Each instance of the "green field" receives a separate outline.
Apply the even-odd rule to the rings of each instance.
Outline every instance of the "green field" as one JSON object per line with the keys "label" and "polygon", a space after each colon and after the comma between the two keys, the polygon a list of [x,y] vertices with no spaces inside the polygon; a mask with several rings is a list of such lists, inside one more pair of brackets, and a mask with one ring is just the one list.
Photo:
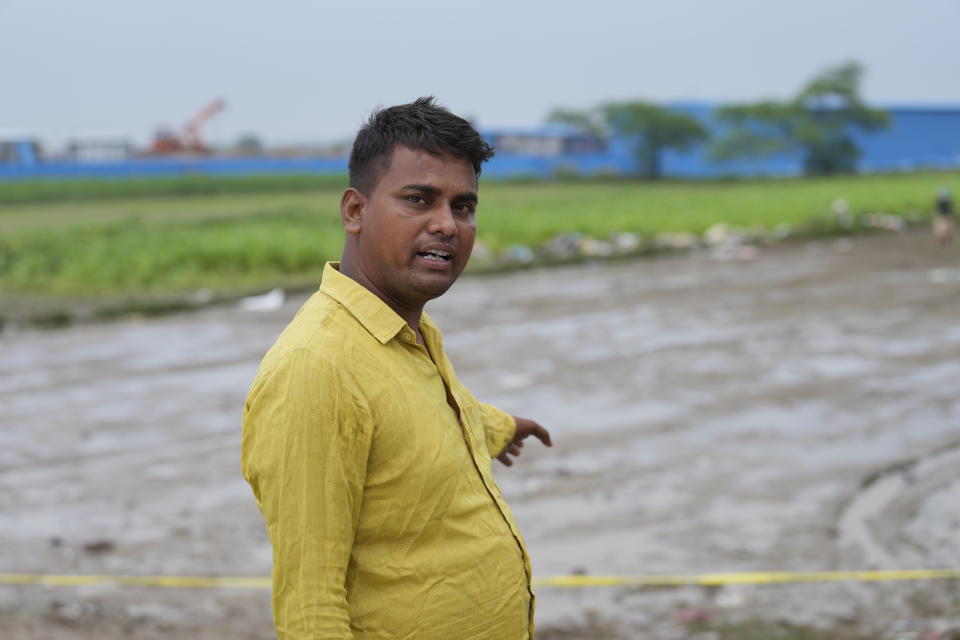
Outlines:
{"label": "green field", "polygon": [[[86,301],[102,308],[164,308],[198,289],[209,289],[219,300],[276,286],[299,288],[316,286],[325,260],[338,258],[343,239],[337,203],[346,179],[341,176],[316,178],[296,177],[230,179],[198,178],[132,182],[0,183],[0,316],[17,317],[23,308],[51,308],[61,301]],[[536,248],[561,233],[576,232],[600,239],[617,232],[633,232],[647,239],[663,231],[700,233],[715,222],[738,227],[771,229],[782,224],[790,225],[795,236],[838,232],[829,207],[834,198],[844,197],[854,214],[876,211],[899,214],[916,221],[929,217],[935,191],[940,185],[959,186],[960,172],[815,179],[645,183],[621,180],[552,182],[501,182],[482,180],[477,218],[479,239],[494,257],[514,244]],[[494,259],[487,268],[503,267]]]}

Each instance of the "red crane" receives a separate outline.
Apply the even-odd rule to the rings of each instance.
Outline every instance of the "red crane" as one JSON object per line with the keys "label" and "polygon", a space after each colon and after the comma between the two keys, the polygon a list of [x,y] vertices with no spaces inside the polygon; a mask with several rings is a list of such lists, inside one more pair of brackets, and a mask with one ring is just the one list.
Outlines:
{"label": "red crane", "polygon": [[217,99],[207,105],[191,118],[178,134],[168,129],[159,129],[156,133],[151,149],[151,153],[156,154],[181,153],[207,153],[208,150],[200,135],[200,129],[204,123],[224,109],[226,105],[225,100]]}

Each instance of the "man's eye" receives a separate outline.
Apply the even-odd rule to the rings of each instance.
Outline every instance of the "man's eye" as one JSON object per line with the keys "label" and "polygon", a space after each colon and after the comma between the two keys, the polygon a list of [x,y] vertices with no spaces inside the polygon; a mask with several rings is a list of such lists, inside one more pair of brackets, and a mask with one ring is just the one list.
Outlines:
{"label": "man's eye", "polygon": [[470,203],[460,203],[455,205],[455,209],[459,212],[466,214],[471,214],[475,212],[475,206]]}
{"label": "man's eye", "polygon": [[420,204],[425,202],[425,200],[422,196],[416,195],[405,196],[407,200],[415,204]]}

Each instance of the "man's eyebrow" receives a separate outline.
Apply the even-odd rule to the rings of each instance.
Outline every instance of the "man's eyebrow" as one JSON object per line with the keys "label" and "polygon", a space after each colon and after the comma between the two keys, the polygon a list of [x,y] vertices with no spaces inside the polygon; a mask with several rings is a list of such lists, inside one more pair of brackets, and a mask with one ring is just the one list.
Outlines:
{"label": "man's eyebrow", "polygon": [[[438,195],[442,190],[435,186],[427,184],[408,184],[403,187],[402,190],[407,191],[417,191],[431,195]],[[471,191],[467,191],[456,195],[452,200],[459,201],[467,201],[477,203],[478,201],[478,197],[476,193]]]}
{"label": "man's eyebrow", "polygon": [[432,185],[424,184],[408,184],[403,187],[402,190],[414,191],[418,191],[432,195],[436,195],[440,192],[439,188]]}

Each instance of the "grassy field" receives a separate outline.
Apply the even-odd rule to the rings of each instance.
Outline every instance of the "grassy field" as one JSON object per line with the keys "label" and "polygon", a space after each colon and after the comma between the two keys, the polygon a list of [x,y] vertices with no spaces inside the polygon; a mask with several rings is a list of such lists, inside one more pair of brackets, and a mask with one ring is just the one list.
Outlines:
{"label": "grassy field", "polygon": [[[160,310],[173,300],[200,289],[210,289],[216,297],[230,297],[275,286],[299,288],[315,286],[325,261],[338,257],[343,239],[337,204],[346,179],[341,176],[318,178],[294,177],[236,179],[188,178],[155,181],[67,183],[0,183],[0,310],[0,316],[16,317],[16,309],[37,306],[49,309],[55,300],[88,300],[101,307],[142,305],[155,300]],[[836,232],[829,205],[836,197],[846,198],[852,212],[882,211],[920,220],[929,216],[934,193],[940,185],[960,186],[960,173],[924,173],[826,179],[642,183],[627,181],[517,182],[481,181],[478,238],[495,255],[516,244],[536,248],[561,233],[577,232],[600,239],[616,232],[634,232],[647,239],[663,231],[700,233],[715,222],[770,229],[786,223],[799,235]]]}

